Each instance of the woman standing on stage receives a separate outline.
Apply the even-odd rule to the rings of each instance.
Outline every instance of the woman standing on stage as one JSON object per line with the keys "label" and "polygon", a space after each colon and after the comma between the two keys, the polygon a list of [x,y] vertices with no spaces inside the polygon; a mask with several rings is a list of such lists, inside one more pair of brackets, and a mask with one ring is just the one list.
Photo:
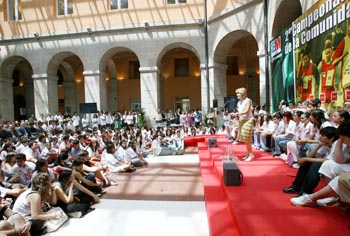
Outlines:
{"label": "woman standing on stage", "polygon": [[239,141],[243,142],[245,143],[248,154],[243,158],[245,161],[252,161],[255,157],[252,151],[252,137],[254,125],[252,112],[253,110],[252,105],[252,101],[247,96],[247,91],[244,87],[236,89],[237,98],[239,99],[239,100],[237,104],[237,110],[238,112],[232,114],[238,116],[239,116]]}

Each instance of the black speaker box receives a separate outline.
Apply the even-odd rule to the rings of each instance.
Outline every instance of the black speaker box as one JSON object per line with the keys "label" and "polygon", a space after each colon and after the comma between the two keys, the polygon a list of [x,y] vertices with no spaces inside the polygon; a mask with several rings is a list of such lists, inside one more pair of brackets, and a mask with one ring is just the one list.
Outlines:
{"label": "black speaker box", "polygon": [[217,142],[216,138],[208,138],[208,147],[211,148],[215,148],[217,146]]}
{"label": "black speaker box", "polygon": [[243,180],[243,175],[242,173],[235,162],[227,161],[223,163],[223,172],[224,182],[226,186],[238,186],[242,184]]}

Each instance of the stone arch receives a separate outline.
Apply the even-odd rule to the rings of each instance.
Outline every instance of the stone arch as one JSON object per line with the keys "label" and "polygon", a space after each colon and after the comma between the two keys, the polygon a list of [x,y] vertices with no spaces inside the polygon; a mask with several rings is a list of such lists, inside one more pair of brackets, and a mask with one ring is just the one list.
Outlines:
{"label": "stone arch", "polygon": [[114,47],[105,52],[100,60],[99,69],[101,74],[105,74],[107,102],[107,110],[114,112],[120,110],[138,110],[141,106],[140,71],[139,72],[140,65],[140,61],[136,52],[126,47]]}
{"label": "stone arch", "polygon": [[200,56],[196,49],[191,45],[183,42],[177,42],[170,44],[163,48],[159,54],[157,58],[157,65],[159,68],[162,59],[167,52],[173,49],[178,48],[186,49],[190,51],[195,54],[197,58],[200,58]]}
{"label": "stone arch", "polygon": [[214,67],[214,80],[218,87],[216,91],[214,91],[214,97],[218,99],[219,104],[224,104],[224,96],[230,97],[235,95],[235,90],[240,87],[246,87],[248,90],[248,95],[256,104],[260,104],[259,77],[259,60],[257,54],[259,50],[259,46],[254,36],[249,32],[242,30],[238,30],[229,33],[220,40],[214,51],[214,62],[212,66]]}
{"label": "stone arch", "polygon": [[[158,90],[160,102],[159,108],[165,110],[175,110],[179,108],[185,110],[190,110],[200,108],[202,107],[201,100],[201,80],[200,57],[198,52],[192,45],[181,42],[178,42],[167,45],[162,49],[157,58],[157,65],[159,76],[159,86]],[[181,72],[180,66],[184,68],[184,72]]]}
{"label": "stone arch", "polygon": [[2,78],[0,82],[2,85],[2,91],[0,97],[0,111],[3,119],[10,120],[17,119],[15,120],[25,119],[32,114],[34,114],[34,93],[32,77],[33,73],[33,68],[29,61],[25,58],[21,56],[11,56],[3,61],[1,65],[0,72],[0,77]]}
{"label": "stone arch", "polygon": [[299,0],[282,0],[279,5],[273,19],[271,36],[273,38],[279,35],[282,30],[287,27],[292,23],[292,21],[302,14],[302,7]]}
{"label": "stone arch", "polygon": [[[51,94],[55,97],[54,95],[57,94],[57,111],[62,113],[66,112],[71,113],[79,111],[78,103],[85,103],[84,78],[83,74],[84,68],[83,62],[80,57],[76,54],[72,52],[68,51],[64,51],[58,53],[51,58],[48,64],[47,69],[47,75],[49,80],[53,80],[58,83],[55,87],[54,85],[50,86]],[[53,81],[49,83],[54,83]]]}

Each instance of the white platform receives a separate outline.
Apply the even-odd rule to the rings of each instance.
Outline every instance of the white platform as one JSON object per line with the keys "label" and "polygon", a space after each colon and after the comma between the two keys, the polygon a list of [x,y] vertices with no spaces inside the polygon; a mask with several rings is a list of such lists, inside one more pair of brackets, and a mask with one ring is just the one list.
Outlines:
{"label": "white platform", "polygon": [[[209,230],[207,217],[204,201],[192,201],[188,202],[180,201],[142,201],[120,200],[102,199],[101,202],[93,206],[96,210],[79,219],[71,219],[57,231],[46,235],[53,236],[66,236],[70,235],[79,236],[173,236],[209,236]],[[182,156],[152,157],[148,158],[150,162],[198,162],[198,154],[191,154]]]}

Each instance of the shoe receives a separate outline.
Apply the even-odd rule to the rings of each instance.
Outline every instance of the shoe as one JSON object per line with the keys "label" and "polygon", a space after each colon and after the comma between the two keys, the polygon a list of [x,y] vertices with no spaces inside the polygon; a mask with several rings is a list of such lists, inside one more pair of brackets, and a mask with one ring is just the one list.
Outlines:
{"label": "shoe", "polygon": [[95,210],[96,209],[92,207],[88,207],[88,208],[84,214],[85,215]]}
{"label": "shoe", "polygon": [[130,169],[126,170],[126,172],[131,173],[136,171],[136,168],[132,167]]}
{"label": "shoe", "polygon": [[335,197],[327,197],[329,198],[325,198],[317,200],[316,202],[318,206],[339,206],[339,198]]}
{"label": "shoe", "polygon": [[280,155],[280,158],[285,161],[287,161],[287,155],[283,153]]}
{"label": "shoe", "polygon": [[312,201],[309,195],[308,194],[304,194],[304,195],[295,198],[291,198],[290,200],[293,205],[297,206],[310,207],[314,207],[316,206],[316,202]]}
{"label": "shoe", "polygon": [[244,160],[247,162],[249,162],[254,160],[255,156],[253,154],[249,154],[247,159]]}
{"label": "shoe", "polygon": [[280,153],[275,152],[271,155],[273,155],[273,157],[278,157],[282,154]]}
{"label": "shoe", "polygon": [[272,151],[268,148],[263,148],[265,149],[260,149],[266,152],[270,152]]}
{"label": "shoe", "polygon": [[249,158],[249,154],[246,155],[246,156],[241,159],[245,160]]}
{"label": "shoe", "polygon": [[292,166],[293,168],[298,169],[300,167],[298,163],[294,163]]}
{"label": "shoe", "polygon": [[71,218],[81,218],[83,214],[81,211],[76,211],[78,212],[74,212],[68,213],[68,216]]}
{"label": "shoe", "polygon": [[234,142],[231,143],[235,145],[239,144],[239,142],[238,141],[234,141]]}
{"label": "shoe", "polygon": [[288,153],[287,158],[287,162],[288,166],[292,167],[294,162],[294,158],[292,153]]}
{"label": "shoe", "polygon": [[185,149],[182,149],[178,151],[177,154],[178,155],[183,155],[185,153]]}
{"label": "shoe", "polygon": [[283,192],[289,194],[294,194],[300,192],[298,191],[292,186],[291,186],[287,188],[285,188],[284,187]]}
{"label": "shoe", "polygon": [[100,192],[102,194],[107,193],[107,190],[102,188]]}

